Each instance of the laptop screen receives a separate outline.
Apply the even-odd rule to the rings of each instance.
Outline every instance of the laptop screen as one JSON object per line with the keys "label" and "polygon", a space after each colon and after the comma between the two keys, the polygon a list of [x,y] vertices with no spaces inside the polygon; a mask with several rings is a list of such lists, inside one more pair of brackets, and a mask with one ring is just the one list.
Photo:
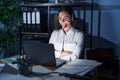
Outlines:
{"label": "laptop screen", "polygon": [[43,43],[39,41],[24,41],[23,43],[23,47],[25,55],[29,57],[32,57],[33,61],[33,64],[38,64],[48,66],[56,66],[56,61],[54,51],[54,46],[52,44],[44,43]]}

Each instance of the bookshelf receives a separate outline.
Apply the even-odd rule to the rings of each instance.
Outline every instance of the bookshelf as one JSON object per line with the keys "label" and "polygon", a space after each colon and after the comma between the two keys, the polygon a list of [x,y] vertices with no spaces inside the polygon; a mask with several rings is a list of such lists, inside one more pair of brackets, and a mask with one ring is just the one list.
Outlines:
{"label": "bookshelf", "polygon": [[[23,3],[25,4],[20,4],[20,14],[23,15],[23,12],[27,12],[25,13],[26,15],[24,20],[23,18],[23,24],[20,29],[20,44],[22,44],[22,36],[25,35],[38,35],[42,37],[39,39],[44,38],[48,40],[52,31],[54,30],[55,26],[52,26],[51,21],[52,21],[51,14],[52,10],[56,10],[54,11],[59,10],[57,9],[61,6],[71,6],[73,7],[75,11],[77,11],[78,14],[77,17],[76,16],[76,15],[74,12],[73,15],[77,25],[81,27],[82,30],[85,34],[85,36],[88,35],[86,28],[88,27],[90,27],[90,47],[92,47],[92,34],[93,30],[92,32],[93,20],[93,11],[94,9],[93,4],[92,2],[80,1],[81,2],[73,3],[33,3],[27,4]],[[91,14],[88,15],[91,17],[90,25],[88,26],[86,23],[86,11],[89,10]],[[78,22],[76,18],[80,17],[81,13],[80,15],[80,11],[83,11],[83,15],[82,13],[83,18],[82,23],[82,27],[79,21]],[[36,19],[39,17],[36,17],[36,14],[39,13],[40,22],[37,23]],[[27,21],[28,15],[26,14],[29,14],[30,21]],[[34,12],[34,16],[35,20],[32,19],[33,12]],[[98,35],[100,31],[100,28],[97,29],[99,29],[98,31]],[[98,24],[100,21],[101,20],[98,20]],[[25,30],[24,27],[27,27]],[[94,4],[95,6],[98,4]],[[98,26],[99,28],[99,25]],[[20,47],[21,49],[21,46]]]}

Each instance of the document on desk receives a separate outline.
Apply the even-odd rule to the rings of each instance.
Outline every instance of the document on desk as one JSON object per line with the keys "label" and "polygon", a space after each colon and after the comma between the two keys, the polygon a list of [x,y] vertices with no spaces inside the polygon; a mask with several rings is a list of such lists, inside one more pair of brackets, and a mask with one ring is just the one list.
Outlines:
{"label": "document on desk", "polygon": [[38,73],[38,76],[42,77],[43,80],[66,80],[68,79],[64,76],[59,76],[57,73],[53,75],[54,71],[53,71],[49,69],[44,67],[45,66],[38,65],[37,66],[33,66],[32,71],[33,72]]}
{"label": "document on desk", "polygon": [[37,65],[35,66],[33,66],[32,70],[33,72],[42,73],[52,73],[53,71],[49,69],[44,67],[45,66]]}
{"label": "document on desk", "polygon": [[62,74],[67,74],[76,75],[83,76],[88,72],[101,64],[101,63],[98,62],[94,60],[78,59],[77,59],[73,61],[68,63],[65,65],[64,65],[56,70],[54,71],[59,73]]}
{"label": "document on desk", "polygon": [[13,69],[14,67],[8,64],[7,65],[5,64],[6,65],[2,64],[0,65],[2,69],[3,68],[6,66],[7,70],[6,68],[1,74],[0,72],[0,80],[10,80],[8,79],[15,80],[65,80],[69,79],[64,76],[54,75],[56,76],[54,76],[50,74],[46,74],[49,73],[52,73],[53,71],[49,69],[45,68],[45,67],[40,65],[34,66],[33,67],[32,71],[35,72],[42,74],[44,74],[46,75],[34,76],[32,77],[20,75],[19,73],[12,73],[15,71]]}
{"label": "document on desk", "polygon": [[0,60],[7,63],[11,63],[16,61],[18,57],[19,58],[21,56],[18,55],[16,56],[14,56],[1,59]]}
{"label": "document on desk", "polygon": [[17,74],[18,72],[17,65],[15,64],[0,64],[1,68],[0,73],[4,73]]}
{"label": "document on desk", "polygon": [[54,77],[49,78],[45,79],[44,77],[28,77],[17,74],[16,75],[14,74],[0,74],[0,80],[67,80],[64,76]]}
{"label": "document on desk", "polygon": [[5,64],[0,64],[0,71],[2,71],[3,67],[4,69]]}

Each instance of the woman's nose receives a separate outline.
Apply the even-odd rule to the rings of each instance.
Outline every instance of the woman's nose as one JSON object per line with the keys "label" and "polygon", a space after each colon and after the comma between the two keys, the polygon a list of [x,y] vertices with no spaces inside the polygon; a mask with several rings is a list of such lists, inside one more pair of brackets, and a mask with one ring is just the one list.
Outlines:
{"label": "woman's nose", "polygon": [[61,22],[64,22],[66,20],[62,19],[61,18]]}

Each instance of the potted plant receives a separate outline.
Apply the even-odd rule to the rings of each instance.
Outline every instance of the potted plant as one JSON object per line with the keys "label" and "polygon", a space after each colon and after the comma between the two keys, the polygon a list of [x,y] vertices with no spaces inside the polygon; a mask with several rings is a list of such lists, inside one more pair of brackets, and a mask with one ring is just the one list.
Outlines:
{"label": "potted plant", "polygon": [[[16,42],[19,38],[18,34],[18,30],[20,25],[20,20],[21,22],[20,17],[18,11],[19,13],[19,5],[17,1],[18,0],[0,0],[0,47],[5,48],[7,49],[5,50],[9,50],[9,46],[12,45],[10,44]],[[6,54],[7,56],[10,54]]]}

